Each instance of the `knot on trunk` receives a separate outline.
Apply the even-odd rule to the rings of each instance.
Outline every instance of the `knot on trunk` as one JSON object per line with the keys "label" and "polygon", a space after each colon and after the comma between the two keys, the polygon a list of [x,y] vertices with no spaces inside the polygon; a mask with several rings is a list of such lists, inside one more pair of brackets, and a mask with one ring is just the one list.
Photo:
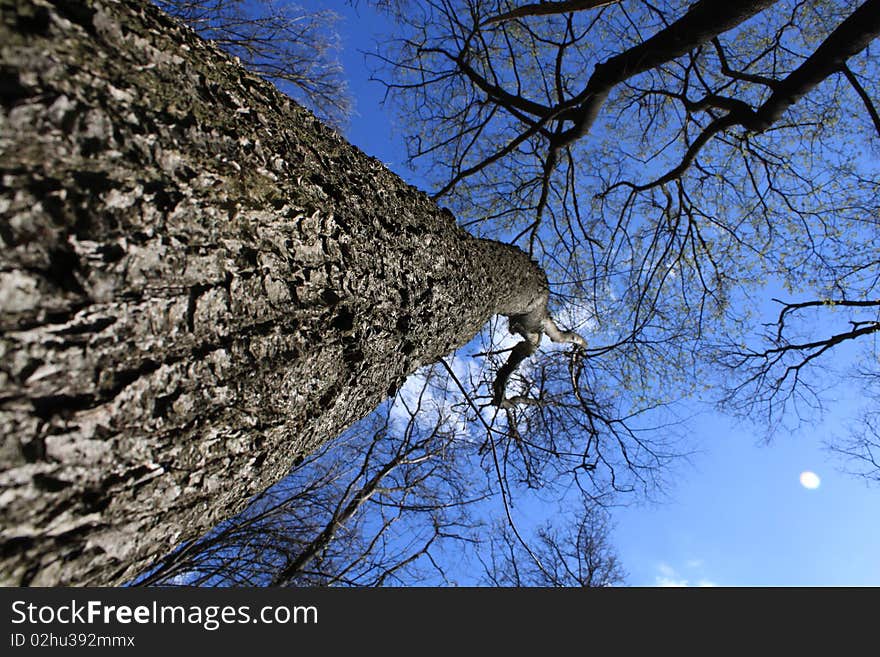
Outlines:
{"label": "knot on trunk", "polygon": [[506,398],[506,388],[510,377],[516,370],[521,362],[536,352],[544,334],[553,342],[572,344],[581,349],[586,349],[587,341],[576,332],[560,329],[551,316],[547,308],[548,295],[544,294],[537,304],[527,313],[508,315],[510,333],[519,335],[524,339],[512,349],[507,361],[499,370],[493,383],[493,393],[492,404],[500,408],[510,408],[518,404],[533,401],[522,397]]}

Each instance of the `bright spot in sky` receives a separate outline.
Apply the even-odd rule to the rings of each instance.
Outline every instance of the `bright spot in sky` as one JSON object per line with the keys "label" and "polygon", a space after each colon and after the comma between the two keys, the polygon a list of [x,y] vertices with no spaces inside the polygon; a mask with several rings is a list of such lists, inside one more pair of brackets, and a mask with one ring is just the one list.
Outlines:
{"label": "bright spot in sky", "polygon": [[800,474],[800,482],[803,487],[812,490],[817,489],[820,485],[821,481],[819,476],[815,473],[811,471],[805,471]]}

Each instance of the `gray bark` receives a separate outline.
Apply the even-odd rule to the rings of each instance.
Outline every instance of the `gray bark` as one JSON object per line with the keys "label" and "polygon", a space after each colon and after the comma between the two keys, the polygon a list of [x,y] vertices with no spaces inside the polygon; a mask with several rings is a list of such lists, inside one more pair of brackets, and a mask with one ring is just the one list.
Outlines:
{"label": "gray bark", "polygon": [[286,97],[150,5],[136,0],[0,0],[0,497],[0,572],[4,584],[119,584],[161,555],[242,509],[250,497],[285,476],[294,460],[335,435],[397,389],[408,373],[467,342],[492,314],[523,315],[546,302],[545,276],[519,249],[471,237],[423,194],[347,143]]}

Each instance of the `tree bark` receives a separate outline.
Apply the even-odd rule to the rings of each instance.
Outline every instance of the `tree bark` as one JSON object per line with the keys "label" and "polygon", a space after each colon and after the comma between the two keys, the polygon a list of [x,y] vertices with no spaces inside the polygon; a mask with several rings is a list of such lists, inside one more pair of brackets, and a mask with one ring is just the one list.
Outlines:
{"label": "tree bark", "polygon": [[544,274],[517,248],[472,237],[420,192],[359,151],[271,86],[147,3],[134,0],[0,0],[0,437],[1,574],[4,584],[119,584],[185,539],[192,539],[243,508],[251,496],[284,477],[293,462],[367,413],[398,388],[408,373],[466,343],[493,313],[522,315],[547,298]]}

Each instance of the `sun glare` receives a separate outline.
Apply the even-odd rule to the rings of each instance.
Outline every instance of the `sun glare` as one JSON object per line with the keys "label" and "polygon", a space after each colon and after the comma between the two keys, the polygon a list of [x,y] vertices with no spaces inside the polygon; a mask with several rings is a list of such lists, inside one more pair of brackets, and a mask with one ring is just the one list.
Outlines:
{"label": "sun glare", "polygon": [[800,474],[799,480],[801,484],[804,488],[812,490],[816,489],[820,486],[821,480],[817,474],[811,471],[805,471]]}

